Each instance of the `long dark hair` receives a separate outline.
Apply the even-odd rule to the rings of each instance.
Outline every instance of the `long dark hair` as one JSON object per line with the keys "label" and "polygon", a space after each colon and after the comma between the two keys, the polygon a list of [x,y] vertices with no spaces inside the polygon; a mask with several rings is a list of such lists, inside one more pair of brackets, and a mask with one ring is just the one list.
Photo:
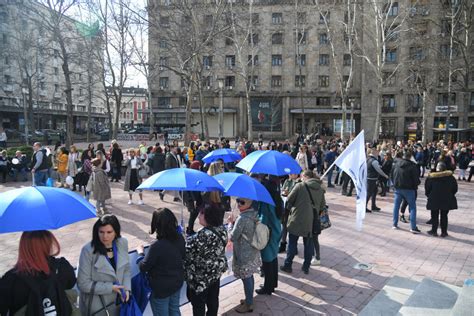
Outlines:
{"label": "long dark hair", "polygon": [[97,253],[105,255],[107,254],[107,250],[103,244],[100,240],[98,230],[99,232],[99,228],[107,225],[111,225],[116,235],[115,239],[122,237],[120,236],[121,229],[120,224],[116,216],[111,214],[106,214],[97,220],[93,227],[92,236],[91,246],[93,247],[93,253]]}
{"label": "long dark hair", "polygon": [[155,211],[154,212],[152,217],[150,234],[156,233],[156,237],[158,240],[162,239],[173,240],[177,240],[179,236],[177,228],[178,228],[178,222],[175,216],[172,211],[167,208],[160,208]]}

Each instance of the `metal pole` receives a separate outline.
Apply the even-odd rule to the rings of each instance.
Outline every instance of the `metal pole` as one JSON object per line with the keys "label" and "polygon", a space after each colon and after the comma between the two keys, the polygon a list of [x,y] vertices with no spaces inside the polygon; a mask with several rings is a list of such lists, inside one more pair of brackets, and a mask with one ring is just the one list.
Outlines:
{"label": "metal pole", "polygon": [[220,88],[220,100],[219,117],[219,138],[222,139],[223,135],[223,98],[223,86],[221,83]]}
{"label": "metal pole", "polygon": [[25,137],[25,141],[28,146],[29,142],[29,138],[28,133],[29,135],[28,122],[27,115],[28,115],[27,111],[26,98],[24,88],[22,89],[23,99],[24,117],[24,121]]}

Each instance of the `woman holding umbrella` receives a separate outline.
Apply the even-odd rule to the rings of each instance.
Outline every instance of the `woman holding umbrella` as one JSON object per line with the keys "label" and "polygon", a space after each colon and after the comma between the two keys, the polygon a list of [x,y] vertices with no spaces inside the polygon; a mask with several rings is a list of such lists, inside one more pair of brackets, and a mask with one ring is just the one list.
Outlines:
{"label": "woman holding umbrella", "polygon": [[[233,228],[230,232],[230,238],[233,243],[233,258],[232,267],[235,277],[241,279],[244,285],[245,299],[241,300],[241,304],[236,308],[236,312],[241,313],[253,312],[253,302],[254,280],[253,274],[258,272],[262,263],[260,253],[260,251],[253,247],[250,242],[255,230],[255,225],[257,218],[257,211],[252,208],[253,201],[249,199],[239,198],[237,202],[240,213],[237,219],[233,224]],[[232,219],[229,220],[232,224]]]}
{"label": "woman holding umbrella", "polygon": [[80,291],[80,308],[83,315],[118,315],[120,309],[116,302],[126,302],[129,298],[129,292],[131,288],[131,281],[129,260],[128,253],[128,241],[120,235],[120,224],[117,218],[113,215],[104,215],[94,224],[92,234],[92,241],[88,243],[82,248],[79,260],[78,279],[78,287]]}
{"label": "woman holding umbrella", "polygon": [[[74,269],[65,258],[55,258],[60,252],[60,244],[51,232],[44,230],[35,231],[23,232],[20,239],[18,260],[14,268],[7,272],[0,281],[0,314],[5,316],[8,312],[11,315],[44,315],[46,309],[50,311],[55,311],[57,315],[71,315],[72,311],[71,305],[65,293],[65,289],[70,289],[75,285],[76,281]],[[51,301],[47,305],[43,305],[46,298]]]}

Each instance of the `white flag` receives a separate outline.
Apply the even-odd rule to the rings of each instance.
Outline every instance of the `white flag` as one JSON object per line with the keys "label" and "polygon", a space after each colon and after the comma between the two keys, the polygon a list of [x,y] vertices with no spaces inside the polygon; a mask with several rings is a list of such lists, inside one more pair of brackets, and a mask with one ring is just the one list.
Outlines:
{"label": "white flag", "polygon": [[348,175],[350,176],[355,186],[357,195],[356,212],[356,227],[358,231],[362,230],[363,221],[365,217],[366,207],[367,185],[367,171],[365,147],[364,132],[363,129],[343,152],[337,158],[334,163]]}

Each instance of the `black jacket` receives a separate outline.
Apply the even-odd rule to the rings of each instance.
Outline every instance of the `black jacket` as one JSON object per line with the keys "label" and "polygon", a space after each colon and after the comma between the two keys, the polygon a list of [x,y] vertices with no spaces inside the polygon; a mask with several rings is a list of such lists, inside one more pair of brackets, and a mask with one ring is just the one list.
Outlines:
{"label": "black jacket", "polygon": [[416,190],[420,183],[419,176],[419,167],[413,162],[409,160],[403,159],[395,159],[392,168],[392,175],[391,177],[395,188],[400,189]]}
{"label": "black jacket", "polygon": [[[51,277],[41,274],[37,276],[19,276],[15,269],[10,269],[0,280],[0,315],[7,315],[7,311],[12,315],[27,304],[27,310],[26,315],[43,315],[41,291],[40,288],[46,284]],[[65,258],[56,258],[50,257],[50,265],[51,271],[57,272],[55,275],[57,280],[56,285],[56,289],[59,296],[58,307],[56,305],[57,315],[71,315],[71,306],[64,292],[64,290],[73,288],[76,282],[75,270]],[[28,281],[32,281],[34,288],[27,284]]]}
{"label": "black jacket", "polygon": [[453,173],[450,171],[445,171],[441,172],[431,172],[427,178],[425,182],[425,194],[427,197],[427,210],[450,210],[457,209],[457,200],[455,196],[458,189],[457,180],[453,177]]}
{"label": "black jacket", "polygon": [[112,150],[111,157],[110,161],[114,163],[116,167],[121,168],[123,159],[123,154],[121,149],[119,148],[113,148]]}
{"label": "black jacket", "polygon": [[166,155],[165,162],[165,168],[166,170],[175,168],[179,168],[179,162],[177,157],[178,156],[171,153],[167,153]]}
{"label": "black jacket", "polygon": [[165,298],[171,295],[181,288],[184,281],[184,268],[185,246],[185,242],[183,237],[180,234],[178,240],[174,241],[170,241],[165,239],[158,240],[153,243],[144,259],[139,264],[140,271],[147,272],[152,292],[153,297],[161,298]]}
{"label": "black jacket", "polygon": [[153,173],[154,174],[162,171],[165,170],[165,154],[161,153],[155,153],[152,159],[151,165]]}

